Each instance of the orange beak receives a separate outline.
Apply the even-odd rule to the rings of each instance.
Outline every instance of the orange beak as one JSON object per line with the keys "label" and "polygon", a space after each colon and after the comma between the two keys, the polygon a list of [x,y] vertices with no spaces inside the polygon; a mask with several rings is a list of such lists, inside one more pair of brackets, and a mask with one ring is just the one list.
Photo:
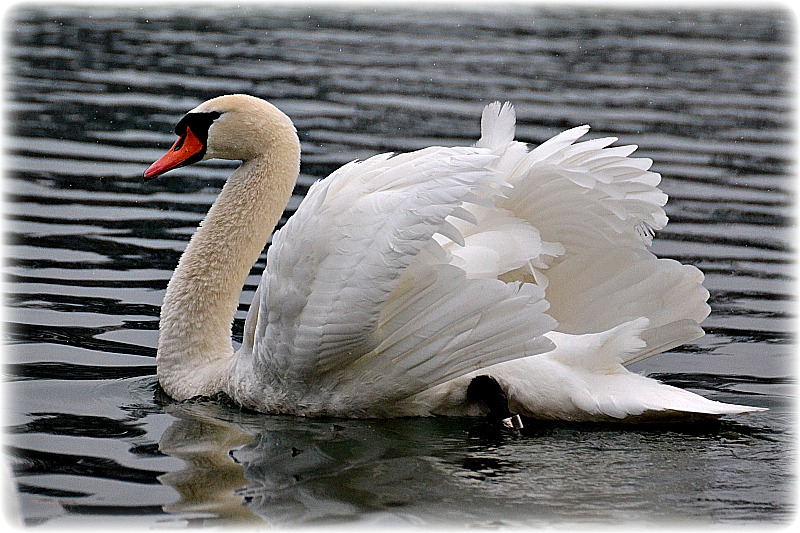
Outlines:
{"label": "orange beak", "polygon": [[149,180],[161,175],[170,170],[193,163],[201,159],[206,148],[203,142],[199,140],[195,134],[187,127],[183,135],[179,138],[168,152],[154,163],[145,171],[143,176],[145,180]]}

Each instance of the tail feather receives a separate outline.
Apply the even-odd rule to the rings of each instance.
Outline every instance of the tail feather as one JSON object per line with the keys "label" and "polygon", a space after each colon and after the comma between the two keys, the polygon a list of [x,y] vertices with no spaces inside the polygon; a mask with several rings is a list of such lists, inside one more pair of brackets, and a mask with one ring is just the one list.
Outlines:
{"label": "tail feather", "polygon": [[573,394],[571,400],[583,413],[586,418],[598,420],[611,419],[630,421],[677,419],[701,416],[716,418],[720,416],[740,414],[766,410],[761,408],[714,401],[689,391],[661,383],[653,379],[626,371],[625,373],[611,376],[592,375],[584,381],[586,388]]}
{"label": "tail feather", "polygon": [[647,319],[639,318],[598,334],[572,335],[553,332],[548,334],[556,346],[555,350],[539,356],[497,365],[490,374],[508,384],[510,398],[519,412],[532,417],[581,421],[662,421],[668,419],[677,420],[695,417],[715,417],[761,411],[765,409],[755,407],[718,402],[629,371],[624,366],[648,356],[667,346],[681,343],[686,336],[697,335],[701,329],[690,321],[649,329]]}

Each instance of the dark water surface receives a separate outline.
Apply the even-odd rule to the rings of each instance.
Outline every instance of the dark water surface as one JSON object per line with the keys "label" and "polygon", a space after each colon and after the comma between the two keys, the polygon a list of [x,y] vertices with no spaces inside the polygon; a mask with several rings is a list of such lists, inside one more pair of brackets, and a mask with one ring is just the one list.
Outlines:
{"label": "dark water surface", "polygon": [[[187,9],[20,5],[6,13],[6,148],[3,179],[6,240],[5,455],[11,467],[26,525],[118,522],[151,526],[203,526],[235,523],[571,526],[597,523],[705,525],[784,524],[794,518],[793,249],[792,27],[789,12],[720,9],[639,11],[522,7],[422,11],[418,9],[235,7]],[[172,125],[183,113],[211,96],[242,91],[272,100],[295,120],[303,146],[302,174],[286,216],[290,216],[309,185],[346,161],[384,151],[405,151],[433,144],[471,144],[478,137],[480,109],[491,100],[511,100],[517,105],[519,139],[536,144],[566,128],[591,123],[593,136],[616,135],[653,159],[669,196],[670,225],[654,240],[654,251],[705,270],[713,311],[701,340],[639,364],[637,370],[716,399],[770,407],[768,412],[708,426],[639,429],[602,426],[539,425],[520,435],[490,431],[474,420],[440,419],[374,421],[310,420],[249,414],[223,402],[174,403],[159,393],[153,371],[159,308],[172,268],[232,166],[207,162],[144,185],[140,173],[173,143]],[[264,255],[248,277],[235,327],[238,337],[263,265]]]}

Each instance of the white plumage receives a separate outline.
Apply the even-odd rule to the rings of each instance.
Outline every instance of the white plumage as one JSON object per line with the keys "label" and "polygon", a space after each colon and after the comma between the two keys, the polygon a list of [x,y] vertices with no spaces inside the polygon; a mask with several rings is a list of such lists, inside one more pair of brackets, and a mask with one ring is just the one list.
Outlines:
{"label": "white plumage", "polygon": [[[235,355],[221,324],[229,329],[239,289],[288,198],[299,165],[299,144],[290,120],[268,103],[238,94],[210,100],[187,115],[190,132],[193,117],[212,116],[203,156],[243,160],[188,248],[170,284],[163,308],[158,358],[159,378],[166,392],[179,399],[223,391],[240,404],[265,412],[307,415],[368,416],[480,415],[486,406],[467,400],[466,389],[473,377],[486,374],[498,381],[512,410],[530,417],[571,420],[641,420],[744,413],[758,408],[718,403],[630,372],[624,366],[700,337],[699,323],[709,314],[702,273],[693,267],[655,257],[648,249],[655,231],[666,225],[665,196],[657,187],[661,176],[650,171],[651,160],[630,158],[635,146],[610,147],[614,138],[577,142],[589,127],[569,129],[532,150],[514,140],[515,116],[512,105],[491,104],[483,111],[480,140],[472,147],[434,147],[402,155],[383,154],[348,164],[313,186],[291,220],[273,236],[266,268],[247,317],[243,344]],[[144,174],[152,177],[184,163],[169,153]]]}

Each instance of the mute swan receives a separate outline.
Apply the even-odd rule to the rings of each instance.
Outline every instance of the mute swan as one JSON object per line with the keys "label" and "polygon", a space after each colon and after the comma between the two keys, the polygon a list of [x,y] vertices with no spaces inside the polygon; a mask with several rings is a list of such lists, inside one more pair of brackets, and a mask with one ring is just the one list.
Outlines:
{"label": "mute swan", "polygon": [[585,125],[563,132],[534,149],[514,140],[515,114],[511,105],[490,104],[483,110],[480,140],[472,147],[432,147],[401,155],[383,154],[346,165],[312,186],[298,210],[272,239],[265,270],[247,315],[242,346],[235,353],[229,333],[242,286],[288,202],[299,172],[300,144],[292,121],[273,105],[249,95],[230,95],[213,98],[189,112],[176,126],[176,145],[143,173],[146,180],[181,166],[212,158],[241,160],[188,245],[168,285],[161,312],[156,372],[164,391],[177,400],[223,393],[244,407],[267,413],[369,417],[520,414],[538,419],[639,421],[686,417],[715,417],[761,410],[753,407],[720,403],[630,372],[625,366],[702,336],[699,324],[710,312],[699,269],[656,257],[647,250],[655,231],[666,225],[666,195],[657,188],[661,175],[649,171],[651,160],[628,157],[636,146],[609,147],[616,138],[575,142],[590,129]]}

